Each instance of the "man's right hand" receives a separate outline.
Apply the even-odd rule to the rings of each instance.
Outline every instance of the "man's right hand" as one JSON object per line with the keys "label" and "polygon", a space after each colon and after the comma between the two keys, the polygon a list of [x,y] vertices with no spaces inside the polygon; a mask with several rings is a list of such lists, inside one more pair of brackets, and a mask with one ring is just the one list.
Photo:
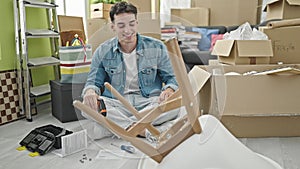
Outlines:
{"label": "man's right hand", "polygon": [[97,100],[99,97],[99,95],[92,89],[88,89],[85,93],[83,99],[83,103],[88,106],[92,108],[93,110],[97,111],[98,109]]}

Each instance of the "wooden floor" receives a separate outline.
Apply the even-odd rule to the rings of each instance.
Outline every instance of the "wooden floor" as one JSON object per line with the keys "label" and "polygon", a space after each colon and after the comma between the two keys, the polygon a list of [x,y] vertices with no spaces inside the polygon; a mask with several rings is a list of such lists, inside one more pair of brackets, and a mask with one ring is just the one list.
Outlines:
{"label": "wooden floor", "polygon": [[[101,151],[103,143],[97,143],[93,141],[90,141],[87,150],[82,151],[63,158],[59,157],[53,153],[49,153],[43,156],[33,157],[29,157],[27,150],[21,152],[16,150],[22,138],[24,138],[30,131],[36,127],[42,126],[47,124],[51,124],[62,127],[72,131],[82,130],[82,125],[88,121],[85,120],[66,123],[62,123],[56,119],[51,114],[51,109],[50,107],[39,110],[39,114],[33,117],[33,122],[28,122],[24,119],[13,122],[0,126],[0,148],[1,152],[0,157],[0,169],[30,169],[34,168],[45,169],[54,169],[58,168],[71,169],[75,168],[77,169],[84,168],[91,169],[95,168],[108,169],[114,168],[125,169],[133,169],[138,167],[138,158],[111,158],[107,160],[108,157],[103,158],[99,158],[99,151]],[[272,159],[282,166],[285,169],[300,169],[300,137],[290,137],[286,138],[243,138],[239,139],[242,143],[254,151]],[[89,160],[84,160],[82,159],[87,156]],[[227,155],[231,155],[229,151]],[[111,141],[105,141],[109,143]]]}

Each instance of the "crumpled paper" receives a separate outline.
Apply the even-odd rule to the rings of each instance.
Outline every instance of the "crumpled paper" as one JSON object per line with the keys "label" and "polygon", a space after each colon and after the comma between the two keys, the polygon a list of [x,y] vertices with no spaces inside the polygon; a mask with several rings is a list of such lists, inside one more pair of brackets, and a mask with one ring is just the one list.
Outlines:
{"label": "crumpled paper", "polygon": [[260,31],[255,28],[252,29],[250,24],[247,22],[241,25],[235,30],[234,30],[229,33],[228,32],[224,34],[223,39],[238,40],[268,40],[268,36],[264,33]]}

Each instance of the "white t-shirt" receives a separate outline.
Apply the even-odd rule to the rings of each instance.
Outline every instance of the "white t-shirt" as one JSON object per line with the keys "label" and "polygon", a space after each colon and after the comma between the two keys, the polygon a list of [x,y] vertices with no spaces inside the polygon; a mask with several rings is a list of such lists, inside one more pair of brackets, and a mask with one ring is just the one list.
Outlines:
{"label": "white t-shirt", "polygon": [[130,53],[126,53],[122,52],[123,53],[123,57],[126,68],[126,79],[124,91],[124,94],[133,93],[139,92],[140,91],[139,87],[138,78],[137,61],[137,57],[136,50],[135,50]]}

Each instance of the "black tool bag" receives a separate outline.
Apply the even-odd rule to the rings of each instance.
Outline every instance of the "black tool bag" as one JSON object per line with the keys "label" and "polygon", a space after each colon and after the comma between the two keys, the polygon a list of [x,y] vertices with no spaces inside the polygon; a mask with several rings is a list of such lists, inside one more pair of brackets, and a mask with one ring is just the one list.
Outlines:
{"label": "black tool bag", "polygon": [[37,152],[41,155],[43,155],[47,153],[51,148],[55,148],[57,149],[61,148],[61,137],[70,134],[74,132],[70,131],[69,131],[59,127],[50,124],[40,127],[36,128],[29,133],[19,144],[26,147],[29,151],[33,152]]}

